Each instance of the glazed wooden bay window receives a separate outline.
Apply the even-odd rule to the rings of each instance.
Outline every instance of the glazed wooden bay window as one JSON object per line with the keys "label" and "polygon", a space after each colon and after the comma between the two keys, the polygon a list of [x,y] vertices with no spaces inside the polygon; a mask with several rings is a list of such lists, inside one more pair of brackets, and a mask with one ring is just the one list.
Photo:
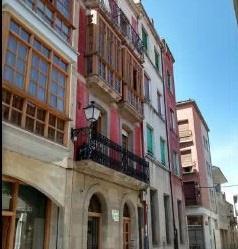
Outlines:
{"label": "glazed wooden bay window", "polygon": [[124,87],[124,96],[126,101],[136,110],[142,115],[143,113],[143,108],[142,104],[143,96],[142,90],[143,84],[142,86],[143,78],[143,73],[141,65],[137,61],[133,55],[131,54],[127,48],[123,48],[123,80],[125,84]]}
{"label": "glazed wooden bay window", "polygon": [[68,121],[66,104],[68,73],[68,64],[52,50],[46,46],[37,38],[24,29],[23,27],[13,20],[10,20],[9,34],[6,40],[6,49],[3,74],[3,96],[2,100],[3,112],[3,119],[21,127],[38,135],[43,136],[61,144],[65,144],[66,125],[66,121]]}
{"label": "glazed wooden bay window", "polygon": [[100,15],[98,18],[98,25],[94,25],[89,18],[88,22],[89,22],[87,30],[87,58],[87,76],[97,75],[108,85],[115,91],[121,95],[122,89],[122,79],[121,56],[121,41],[114,32],[104,20]]}
{"label": "glazed wooden bay window", "polygon": [[53,0],[49,1],[41,0],[18,0],[24,2],[35,12],[45,21],[51,26],[60,34],[63,39],[69,42],[70,42],[71,38],[72,30],[73,29],[71,13],[72,13],[72,7],[73,3],[72,0]]}

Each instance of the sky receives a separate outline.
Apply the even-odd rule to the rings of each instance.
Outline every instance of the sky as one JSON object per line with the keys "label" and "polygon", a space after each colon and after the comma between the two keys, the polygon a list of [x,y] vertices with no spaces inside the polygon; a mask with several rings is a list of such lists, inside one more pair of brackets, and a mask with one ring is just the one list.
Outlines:
{"label": "sky", "polygon": [[[196,101],[210,129],[210,141],[212,161],[213,165],[219,166],[229,182],[223,186],[238,185],[238,26],[235,15],[233,4],[233,0],[168,0],[141,0],[149,16],[154,19],[155,26],[161,38],[165,38],[175,59],[174,70],[176,93],[176,97],[177,101],[191,98]],[[234,187],[224,187],[228,201],[232,202],[232,194],[238,194],[238,186]]]}

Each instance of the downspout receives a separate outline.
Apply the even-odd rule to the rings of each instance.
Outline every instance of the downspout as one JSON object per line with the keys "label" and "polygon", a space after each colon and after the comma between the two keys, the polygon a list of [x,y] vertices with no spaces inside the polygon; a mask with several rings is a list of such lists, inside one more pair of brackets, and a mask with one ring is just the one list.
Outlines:
{"label": "downspout", "polygon": [[[174,233],[174,249],[178,249],[178,242],[177,229],[175,225],[174,205],[172,182],[172,175],[171,164],[170,149],[169,142],[169,138],[168,131],[169,133],[168,126],[168,122],[167,124],[168,119],[167,112],[167,106],[166,102],[167,98],[165,90],[165,81],[164,74],[165,76],[163,60],[164,56],[164,51],[162,51],[162,57],[163,55],[161,62],[162,66],[162,70],[163,76],[162,75],[163,83],[163,87],[164,101],[165,111],[165,115],[166,123],[165,121],[166,127],[167,147],[168,154],[169,170],[170,168],[169,174],[170,182],[171,198],[172,210],[172,214]],[[164,50],[164,46],[163,49]]]}
{"label": "downspout", "polygon": [[[144,201],[143,202],[143,209],[144,213],[143,211],[144,221],[144,249],[149,249],[149,245],[148,230],[148,211],[147,204],[146,200]],[[142,120],[141,125],[141,129],[142,145],[142,155],[144,158],[144,132],[143,127],[144,129],[143,122]],[[147,193],[148,191],[149,185],[148,183],[144,191]]]}

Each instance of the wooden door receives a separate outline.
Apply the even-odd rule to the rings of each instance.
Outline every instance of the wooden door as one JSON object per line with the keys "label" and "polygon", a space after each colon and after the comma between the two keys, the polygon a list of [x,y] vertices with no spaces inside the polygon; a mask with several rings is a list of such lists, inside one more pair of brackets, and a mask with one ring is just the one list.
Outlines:
{"label": "wooden door", "polygon": [[123,249],[128,249],[130,248],[131,232],[131,219],[127,217],[123,217]]}

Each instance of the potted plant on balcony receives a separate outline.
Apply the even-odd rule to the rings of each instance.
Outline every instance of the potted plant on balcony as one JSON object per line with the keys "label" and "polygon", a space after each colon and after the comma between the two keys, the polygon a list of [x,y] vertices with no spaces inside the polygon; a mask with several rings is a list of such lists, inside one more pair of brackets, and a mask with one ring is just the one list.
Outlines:
{"label": "potted plant on balcony", "polygon": [[11,194],[11,189],[9,188],[8,187],[6,184],[2,184],[2,209],[5,210],[9,210],[10,208],[10,202],[12,197]]}

